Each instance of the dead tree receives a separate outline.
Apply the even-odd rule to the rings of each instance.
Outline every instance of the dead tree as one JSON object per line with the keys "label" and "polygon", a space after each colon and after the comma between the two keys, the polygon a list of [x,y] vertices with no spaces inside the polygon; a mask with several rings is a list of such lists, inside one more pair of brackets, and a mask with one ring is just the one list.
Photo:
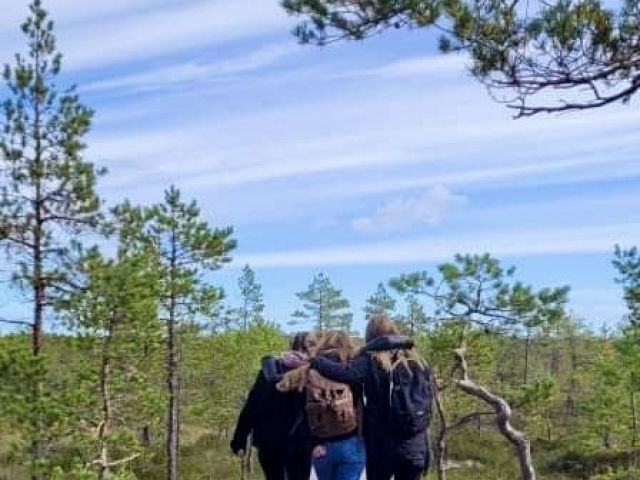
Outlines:
{"label": "dead tree", "polygon": [[441,390],[438,386],[437,381],[434,377],[434,382],[433,397],[439,421],[439,426],[436,438],[435,451],[435,462],[436,472],[438,480],[446,480],[446,459],[447,451],[446,438],[448,430],[448,426],[444,408],[440,394]]}
{"label": "dead tree", "polygon": [[496,415],[496,424],[503,435],[511,444],[515,448],[520,466],[522,480],[536,480],[536,475],[531,454],[530,442],[527,438],[524,433],[517,430],[511,425],[511,407],[503,398],[493,393],[483,386],[478,385],[468,377],[468,368],[465,356],[466,348],[463,346],[455,350],[458,365],[462,378],[454,380],[457,386],[466,393],[479,399],[491,406]]}

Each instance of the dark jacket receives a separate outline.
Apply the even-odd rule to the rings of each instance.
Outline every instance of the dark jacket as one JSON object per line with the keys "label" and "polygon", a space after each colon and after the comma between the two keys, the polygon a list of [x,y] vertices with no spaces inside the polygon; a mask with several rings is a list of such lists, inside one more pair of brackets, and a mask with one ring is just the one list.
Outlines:
{"label": "dark jacket", "polygon": [[381,337],[368,344],[347,366],[324,358],[318,357],[312,360],[312,367],[316,369],[323,375],[329,378],[351,384],[363,384],[365,400],[363,433],[367,452],[367,457],[386,464],[402,463],[427,469],[429,460],[428,438],[426,432],[406,437],[400,437],[389,423],[390,411],[389,397],[390,383],[389,373],[380,366],[373,356],[373,351],[380,351],[412,348],[412,342],[404,337]]}
{"label": "dark jacket", "polygon": [[286,452],[290,450],[309,448],[308,429],[304,412],[305,399],[304,395],[297,392],[287,393],[280,393],[275,386],[277,381],[286,371],[285,367],[278,361],[272,357],[264,357],[262,367],[249,394],[244,406],[240,414],[231,444],[232,451],[237,452],[245,448],[249,434],[252,434],[252,444],[261,451],[280,452]]}
{"label": "dark jacket", "polygon": [[[359,433],[357,428],[346,434],[329,438],[319,438],[311,436],[307,420],[305,407],[306,403],[306,390],[298,395],[298,402],[295,406],[296,412],[296,422],[294,426],[292,437],[295,444],[313,447],[328,441],[336,441],[343,440]],[[287,370],[280,365],[273,357],[265,357],[262,361],[262,373],[268,382],[277,383],[282,379]],[[353,397],[356,410],[362,405],[362,387],[361,383],[353,384],[349,383]],[[327,359],[337,362],[340,360],[330,352],[323,355]]]}

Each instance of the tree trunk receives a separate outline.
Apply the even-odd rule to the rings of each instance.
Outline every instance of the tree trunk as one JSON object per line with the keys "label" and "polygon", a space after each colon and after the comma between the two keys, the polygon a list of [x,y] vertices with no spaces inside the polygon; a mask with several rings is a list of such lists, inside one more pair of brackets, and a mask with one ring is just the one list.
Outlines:
{"label": "tree trunk", "polygon": [[434,388],[433,393],[434,401],[439,420],[439,425],[435,448],[435,468],[438,480],[446,480],[447,443],[446,437],[447,433],[447,421],[436,380],[434,379]]}
{"label": "tree trunk", "polygon": [[178,431],[178,384],[177,371],[178,367],[177,354],[175,342],[175,320],[171,314],[168,322],[167,347],[167,382],[168,396],[167,415],[166,468],[166,480],[177,480],[178,476],[177,471]]}
{"label": "tree trunk", "polygon": [[[140,438],[142,446],[148,449],[150,448],[153,440],[151,425],[147,424],[142,426],[140,430]],[[142,360],[145,364],[150,363],[150,351],[149,344],[146,339],[142,346]]]}
{"label": "tree trunk", "polygon": [[146,448],[150,448],[151,447],[152,439],[151,427],[148,425],[144,425],[146,426],[143,426],[140,433],[141,441],[142,445]]}
{"label": "tree trunk", "polygon": [[525,361],[523,379],[523,383],[525,386],[528,382],[529,358],[530,354],[531,336],[531,327],[527,326],[527,330],[525,346]]}
{"label": "tree trunk", "polygon": [[494,410],[496,414],[496,422],[499,429],[503,435],[512,445],[516,451],[520,467],[522,480],[536,480],[536,475],[531,454],[530,442],[523,433],[515,429],[511,424],[511,409],[508,403],[501,397],[491,392],[485,387],[475,384],[468,376],[468,369],[465,357],[465,348],[461,347],[455,351],[457,358],[459,367],[462,373],[462,379],[455,380],[456,384],[466,393],[479,399],[490,405]]}
{"label": "tree trunk", "polygon": [[[32,327],[32,351],[34,359],[40,358],[41,349],[45,295],[45,285],[43,275],[43,229],[42,170],[41,116],[40,99],[34,103],[34,168],[36,172],[34,190],[35,195],[33,212],[35,221],[33,232],[33,276],[32,280],[34,312]],[[44,427],[40,413],[36,413],[34,420],[36,432],[31,444],[32,452],[32,460],[34,468],[43,459],[43,454],[41,442],[44,435]],[[40,374],[38,368],[37,378],[33,378],[33,402],[36,404],[41,402],[43,385],[43,379],[39,378]],[[35,59],[36,75],[40,77],[40,60],[37,53]],[[36,467],[31,475],[32,480],[38,480],[42,478]],[[40,408],[34,404],[35,410],[39,412]]]}
{"label": "tree trunk", "polygon": [[566,419],[573,417],[574,413],[574,394],[576,390],[576,384],[575,375],[578,368],[578,361],[574,334],[572,325],[570,326],[569,335],[569,341],[571,373],[569,386],[567,391],[566,402],[566,408],[567,412]]}
{"label": "tree trunk", "polygon": [[177,237],[175,227],[172,232],[170,266],[170,287],[167,329],[167,382],[168,397],[166,427],[166,480],[178,480],[179,422],[179,364],[177,342],[176,321],[177,299],[176,285]]}
{"label": "tree trunk", "polygon": [[635,393],[633,389],[633,374],[632,376],[632,383],[629,394],[630,396],[630,405],[632,421],[632,434],[631,445],[632,449],[635,449],[637,443],[638,429],[638,423],[637,407],[636,402]]}
{"label": "tree trunk", "polygon": [[113,322],[110,321],[103,347],[100,375],[100,390],[102,402],[102,417],[101,422],[98,428],[98,439],[100,443],[100,460],[98,478],[100,480],[108,479],[110,476],[110,471],[108,449],[106,438],[108,434],[111,425],[112,417],[111,396],[109,387],[111,375],[111,369],[110,348],[114,330]]}

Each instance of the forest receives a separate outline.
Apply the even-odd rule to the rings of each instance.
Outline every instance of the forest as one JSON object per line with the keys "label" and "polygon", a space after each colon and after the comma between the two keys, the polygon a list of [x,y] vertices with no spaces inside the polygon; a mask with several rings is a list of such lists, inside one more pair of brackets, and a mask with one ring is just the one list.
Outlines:
{"label": "forest", "polygon": [[[232,262],[237,245],[233,227],[209,225],[195,200],[185,199],[177,186],[166,186],[162,203],[139,206],[128,201],[109,206],[98,194],[99,183],[109,172],[84,158],[94,110],[83,104],[76,88],[58,85],[64,58],[57,49],[54,24],[39,0],[32,1],[22,30],[26,52],[4,67],[0,140],[0,236],[9,288],[24,298],[24,317],[0,317],[0,479],[5,480],[260,479],[262,474],[253,459],[233,457],[228,447],[235,423],[264,355],[276,355],[287,349],[291,333],[300,330],[347,330],[358,342],[363,332],[353,331],[353,320],[385,311],[411,336],[428,363],[436,386],[430,433],[433,462],[427,478],[512,480],[518,478],[628,480],[640,478],[640,253],[636,248],[611,246],[611,261],[618,275],[613,279],[629,311],[614,327],[574,316],[567,307],[571,285],[535,287],[520,280],[521,272],[494,255],[461,253],[427,272],[418,265],[398,277],[375,279],[366,305],[352,305],[328,275],[320,272],[297,292],[298,307],[289,320],[268,318],[258,272],[247,265],[238,273],[236,305],[216,283],[214,273]],[[537,477],[525,476],[521,452],[529,449]],[[284,7],[303,15],[306,2],[286,1]],[[304,41],[324,40],[308,30],[298,30]],[[334,16],[338,28],[351,29]],[[536,113],[521,105],[521,115]]]}

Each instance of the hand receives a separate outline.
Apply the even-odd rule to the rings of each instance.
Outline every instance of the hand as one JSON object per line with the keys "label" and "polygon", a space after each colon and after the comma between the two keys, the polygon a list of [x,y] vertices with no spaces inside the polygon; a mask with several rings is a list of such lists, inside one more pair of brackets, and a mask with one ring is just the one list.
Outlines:
{"label": "hand", "polygon": [[245,447],[245,443],[241,443],[234,440],[234,441],[231,442],[230,447],[233,454],[234,455],[239,456],[243,456],[244,454]]}
{"label": "hand", "polygon": [[300,352],[286,352],[281,355],[281,360],[283,364],[288,369],[294,369],[304,365],[308,364],[309,360],[307,356]]}
{"label": "hand", "polygon": [[327,450],[325,446],[323,445],[319,445],[315,447],[314,448],[312,452],[312,458],[314,459],[318,459],[323,457],[327,454]]}

